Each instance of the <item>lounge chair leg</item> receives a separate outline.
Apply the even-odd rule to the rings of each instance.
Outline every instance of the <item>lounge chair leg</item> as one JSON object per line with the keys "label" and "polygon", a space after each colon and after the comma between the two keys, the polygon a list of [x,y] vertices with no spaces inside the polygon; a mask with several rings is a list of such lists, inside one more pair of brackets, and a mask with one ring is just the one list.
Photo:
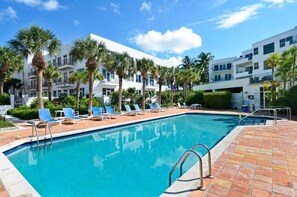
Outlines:
{"label": "lounge chair leg", "polygon": [[50,134],[51,144],[52,142],[52,133],[50,123],[48,123],[48,126]]}

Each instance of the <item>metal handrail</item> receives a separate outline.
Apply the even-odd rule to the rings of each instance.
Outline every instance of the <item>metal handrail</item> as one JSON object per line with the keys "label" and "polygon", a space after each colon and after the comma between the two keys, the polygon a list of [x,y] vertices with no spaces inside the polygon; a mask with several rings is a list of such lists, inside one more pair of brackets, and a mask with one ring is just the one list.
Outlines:
{"label": "metal handrail", "polygon": [[[40,121],[36,121],[32,123],[32,137],[34,136],[34,132],[35,133],[37,144],[38,148],[39,146],[39,140],[40,142],[39,137],[37,127],[38,124],[42,122]],[[45,122],[45,135],[47,135],[47,129],[49,130],[51,143],[52,145],[52,133],[51,129],[50,124],[49,122]]]}
{"label": "metal handrail", "polygon": [[[207,150],[208,154],[208,165],[209,175],[206,177],[211,178],[213,178],[211,171],[211,154],[210,150],[206,145],[202,144],[196,144],[191,150],[195,151],[198,147],[203,147]],[[180,166],[180,176],[182,175],[182,171],[183,165],[188,157],[189,157],[190,154],[188,154],[184,160],[182,162]]]}
{"label": "metal handrail", "polygon": [[291,119],[291,108],[290,107],[276,106],[272,106],[267,108],[271,109],[271,108],[279,111],[282,110],[286,110],[287,114],[287,117],[290,121]]}
{"label": "metal handrail", "polygon": [[254,111],[250,114],[239,120],[238,124],[239,124],[245,119],[254,115],[256,112],[261,111],[268,111],[270,114],[271,109],[273,111],[273,115],[275,124],[277,124],[277,113],[276,109],[272,108],[268,109],[270,108],[260,108],[262,109],[258,109]]}
{"label": "metal handrail", "polygon": [[188,155],[193,154],[197,156],[195,157],[197,157],[199,161],[199,165],[200,169],[199,168],[200,176],[200,187],[199,185],[198,189],[203,191],[204,190],[206,189],[203,186],[203,175],[202,160],[200,155],[196,152],[192,150],[187,150],[180,158],[176,164],[174,165],[169,174],[169,186],[171,186],[172,178],[172,174],[179,164],[188,158]]}

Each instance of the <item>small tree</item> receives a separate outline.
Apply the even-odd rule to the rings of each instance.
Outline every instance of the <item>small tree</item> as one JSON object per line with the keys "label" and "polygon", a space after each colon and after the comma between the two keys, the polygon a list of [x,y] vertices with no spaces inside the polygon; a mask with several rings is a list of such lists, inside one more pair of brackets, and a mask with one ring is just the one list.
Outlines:
{"label": "small tree", "polygon": [[43,76],[46,82],[46,84],[48,88],[48,100],[51,101],[52,101],[52,93],[51,95],[52,85],[53,79],[58,79],[62,78],[62,73],[55,65],[51,64],[49,64],[47,68],[44,71]]}
{"label": "small tree", "polygon": [[161,103],[162,99],[161,96],[162,94],[162,84],[163,86],[166,80],[166,75],[168,70],[167,67],[161,66],[158,65],[156,68],[156,75],[155,75],[159,85],[158,100],[161,105],[162,101]]}
{"label": "small tree", "polygon": [[77,109],[79,109],[80,92],[80,87],[81,83],[84,84],[86,84],[88,81],[88,73],[84,71],[85,72],[75,72],[71,74],[69,78],[70,82],[76,83],[76,87],[75,87],[77,103]]}
{"label": "small tree", "polygon": [[170,85],[170,104],[173,108],[173,84],[175,81],[176,75],[176,71],[175,67],[172,67],[167,70],[166,79]]}

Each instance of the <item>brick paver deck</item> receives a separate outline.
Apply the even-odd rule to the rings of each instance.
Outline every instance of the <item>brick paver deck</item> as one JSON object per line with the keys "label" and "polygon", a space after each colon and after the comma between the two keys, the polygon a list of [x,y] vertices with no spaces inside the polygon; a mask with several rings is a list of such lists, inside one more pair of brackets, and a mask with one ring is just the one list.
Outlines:
{"label": "brick paver deck", "polygon": [[[184,193],[190,196],[207,196],[211,197],[220,196],[237,196],[241,197],[250,196],[293,196],[297,197],[297,122],[290,121],[278,122],[278,124],[273,126],[249,127],[245,128],[228,147],[220,157],[213,165],[213,179],[205,179],[204,184],[207,190],[203,192],[198,190],[191,193]],[[86,120],[83,122],[78,122],[75,126],[71,124],[66,125],[64,124],[60,127],[57,125],[52,128],[53,133],[58,133],[118,123],[143,119],[181,112],[190,111],[186,109],[172,109],[168,111],[157,113],[149,113],[132,117],[128,116],[117,117],[116,119],[107,119],[103,121],[96,121]],[[18,139],[31,137],[31,126],[20,124],[26,129],[22,130],[2,133],[0,135],[0,146],[11,142]],[[2,183],[0,181],[0,197],[4,196],[8,196]],[[39,129],[41,133],[44,129]]]}

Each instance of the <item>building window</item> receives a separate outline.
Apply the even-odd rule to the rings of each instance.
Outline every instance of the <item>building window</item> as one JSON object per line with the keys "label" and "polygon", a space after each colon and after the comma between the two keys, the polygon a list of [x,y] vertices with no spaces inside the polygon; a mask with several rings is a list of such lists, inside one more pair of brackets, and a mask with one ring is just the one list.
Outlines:
{"label": "building window", "polygon": [[68,90],[66,88],[66,91],[65,89],[63,93],[67,96],[68,96]]}
{"label": "building window", "polygon": [[245,58],[248,58],[248,60],[251,60],[253,55],[252,53],[245,55]]}
{"label": "building window", "polygon": [[130,74],[127,78],[128,81],[130,81],[134,82],[134,74]]}
{"label": "building window", "polygon": [[154,80],[151,76],[150,81],[150,86],[154,86]]}
{"label": "building window", "polygon": [[78,72],[84,72],[84,68],[82,68],[80,69],[75,70]]}
{"label": "building window", "polygon": [[267,54],[275,52],[274,51],[274,43],[269,43],[271,44],[264,45],[263,48],[263,53],[264,55]]}
{"label": "building window", "polygon": [[69,64],[72,65],[73,65],[73,60],[71,55],[69,55]]}
{"label": "building window", "polygon": [[257,47],[253,49],[254,53],[254,55],[256,55],[260,52],[258,52],[258,47]]}
{"label": "building window", "polygon": [[225,80],[231,80],[231,74],[225,74]]}
{"label": "building window", "polygon": [[80,88],[80,97],[84,97],[85,93],[85,89],[84,88]]}
{"label": "building window", "polygon": [[58,66],[62,65],[61,64],[61,57],[58,57]]}
{"label": "building window", "polygon": [[219,67],[218,65],[214,65],[214,71],[218,71]]}
{"label": "building window", "polygon": [[53,65],[57,66],[57,64],[56,59],[53,59]]}
{"label": "building window", "polygon": [[141,83],[142,82],[141,79],[141,75],[136,75],[136,82]]}
{"label": "building window", "polygon": [[227,65],[227,69],[230,70],[232,65],[233,64],[229,63]]}
{"label": "building window", "polygon": [[53,97],[57,97],[57,91],[53,91]]}
{"label": "building window", "polygon": [[267,64],[265,60],[263,64],[264,64],[264,70],[270,69],[271,68],[267,67]]}
{"label": "building window", "polygon": [[67,54],[63,56],[63,63],[64,65],[67,64]]}
{"label": "building window", "polygon": [[279,44],[281,45],[279,46],[280,48],[285,47],[285,45],[286,39],[284,38],[285,39],[280,39]]}
{"label": "building window", "polygon": [[141,90],[137,90],[135,91],[139,94],[141,94]]}
{"label": "building window", "polygon": [[62,92],[61,90],[58,90],[58,97],[61,96]]}
{"label": "building window", "polygon": [[293,38],[294,37],[290,36],[286,38],[286,42],[292,42]]}
{"label": "building window", "polygon": [[74,95],[75,93],[75,89],[70,89],[69,91],[70,95]]}
{"label": "building window", "polygon": [[112,88],[102,88],[102,92],[103,96],[110,96],[114,91],[114,89]]}
{"label": "building window", "polygon": [[108,81],[114,80],[114,72],[113,71],[111,72],[108,71],[104,68],[102,68],[102,73],[104,77],[104,79],[106,79]]}
{"label": "building window", "polygon": [[260,69],[259,68],[259,62],[255,62],[254,65],[254,70]]}
{"label": "building window", "polygon": [[220,81],[221,80],[221,76],[219,75],[215,75],[215,81]]}

